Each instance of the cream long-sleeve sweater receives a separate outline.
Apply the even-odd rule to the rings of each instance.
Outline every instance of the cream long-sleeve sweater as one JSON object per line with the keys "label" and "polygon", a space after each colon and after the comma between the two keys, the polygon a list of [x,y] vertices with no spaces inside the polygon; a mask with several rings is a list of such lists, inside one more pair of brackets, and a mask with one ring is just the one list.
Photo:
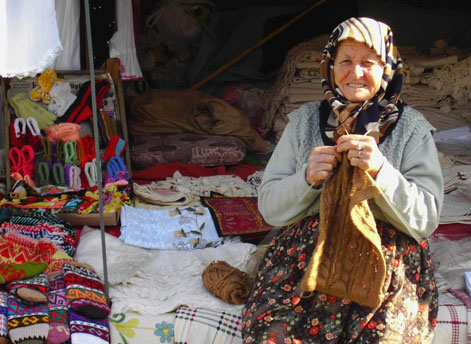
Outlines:
{"label": "cream long-sleeve sweater", "polygon": [[[369,202],[376,219],[390,223],[400,230],[418,241],[430,235],[438,226],[439,216],[443,201],[443,179],[433,136],[434,129],[419,112],[405,105],[403,113],[389,136],[378,146],[386,159],[376,178],[376,183],[383,193]],[[319,117],[319,102],[313,102],[302,106],[289,115],[290,120],[266,167],[258,196],[258,206],[265,220],[275,226],[283,226],[291,224],[308,215],[318,213],[322,187],[315,189],[310,187],[305,179],[305,172],[309,155],[312,148],[324,145],[320,132]]]}

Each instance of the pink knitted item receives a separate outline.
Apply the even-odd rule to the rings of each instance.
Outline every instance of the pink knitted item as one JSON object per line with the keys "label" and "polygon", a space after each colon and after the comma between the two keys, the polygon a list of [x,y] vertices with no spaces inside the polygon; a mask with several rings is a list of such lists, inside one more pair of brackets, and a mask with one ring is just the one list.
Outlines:
{"label": "pink knitted item", "polygon": [[46,342],[48,344],[57,344],[66,342],[70,337],[70,330],[68,318],[68,303],[66,299],[66,288],[63,274],[61,273],[54,276],[52,275],[49,276],[49,301],[48,305],[49,311],[49,331]]}
{"label": "pink knitted item", "polygon": [[73,123],[61,123],[54,125],[50,126],[45,129],[46,134],[49,140],[54,143],[58,140],[67,141],[78,141],[80,138],[80,132],[81,128],[79,124]]}

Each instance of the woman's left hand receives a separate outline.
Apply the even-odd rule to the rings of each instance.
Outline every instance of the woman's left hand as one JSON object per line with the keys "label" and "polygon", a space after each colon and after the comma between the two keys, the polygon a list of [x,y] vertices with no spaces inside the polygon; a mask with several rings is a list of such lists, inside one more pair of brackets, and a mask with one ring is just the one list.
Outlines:
{"label": "woman's left hand", "polygon": [[347,156],[352,166],[356,166],[368,172],[373,179],[375,179],[384,162],[385,157],[383,155],[380,151],[374,138],[366,135],[342,135],[337,141],[336,148],[337,152],[348,152]]}

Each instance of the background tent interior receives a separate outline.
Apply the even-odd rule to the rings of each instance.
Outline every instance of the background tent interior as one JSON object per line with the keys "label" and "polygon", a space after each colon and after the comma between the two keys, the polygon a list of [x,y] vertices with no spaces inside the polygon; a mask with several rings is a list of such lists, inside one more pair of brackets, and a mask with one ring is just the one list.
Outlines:
{"label": "background tent interior", "polygon": [[[107,275],[112,303],[108,326],[112,343],[188,342],[193,344],[208,343],[218,336],[233,343],[240,343],[240,305],[230,304],[211,294],[202,283],[201,273],[214,260],[223,260],[253,277],[267,243],[277,230],[263,221],[256,206],[257,187],[268,159],[287,123],[287,114],[307,102],[322,99],[318,70],[319,58],[327,36],[339,22],[353,16],[369,16],[390,24],[406,67],[406,77],[402,94],[406,102],[421,111],[437,129],[436,140],[445,181],[445,204],[439,227],[430,240],[440,294],[440,307],[434,344],[462,344],[471,336],[471,299],[467,293],[463,273],[471,270],[471,256],[467,249],[471,240],[471,158],[469,151],[471,143],[471,0],[389,1],[358,0],[350,2],[301,0],[290,1],[276,0],[167,0],[158,2],[151,0],[90,0],[94,67],[98,78],[109,81],[101,110],[100,145],[100,156],[123,155],[125,166],[115,167],[126,173],[128,185],[122,187],[128,197],[106,221],[106,250],[108,265],[103,267],[100,231],[92,230],[100,225],[98,217],[69,216],[76,240],[74,259],[92,266],[100,277]],[[66,0],[79,7],[76,65],[66,69],[57,69],[57,77],[70,82],[75,96],[88,79],[89,66],[83,0]],[[0,122],[0,137],[8,135],[13,112],[9,102],[17,91],[38,85],[39,75],[21,80],[4,78],[1,84],[11,88],[2,90],[0,113],[6,120]],[[10,140],[0,141],[0,180],[5,201],[9,192],[7,188]],[[128,20],[118,41],[112,41],[121,17]],[[93,125],[88,119],[80,124],[89,134]],[[113,170],[102,169],[104,185]],[[116,121],[106,122],[106,110]],[[156,222],[161,226],[158,237],[154,231]],[[121,138],[113,141],[111,133],[115,133]],[[119,6],[127,6],[126,12],[118,11]],[[231,211],[235,218],[226,218]]]}

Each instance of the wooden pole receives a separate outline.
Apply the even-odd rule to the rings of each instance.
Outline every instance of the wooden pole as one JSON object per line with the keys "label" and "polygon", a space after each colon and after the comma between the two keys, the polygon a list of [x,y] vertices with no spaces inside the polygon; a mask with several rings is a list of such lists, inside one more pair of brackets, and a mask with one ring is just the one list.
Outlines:
{"label": "wooden pole", "polygon": [[209,81],[223,72],[252,52],[267,42],[280,33],[285,30],[294,23],[300,19],[315,8],[326,2],[328,0],[319,0],[311,5],[293,18],[271,33],[264,37],[255,44],[242,52],[219,68],[208,75],[190,87],[190,89],[198,89]]}

